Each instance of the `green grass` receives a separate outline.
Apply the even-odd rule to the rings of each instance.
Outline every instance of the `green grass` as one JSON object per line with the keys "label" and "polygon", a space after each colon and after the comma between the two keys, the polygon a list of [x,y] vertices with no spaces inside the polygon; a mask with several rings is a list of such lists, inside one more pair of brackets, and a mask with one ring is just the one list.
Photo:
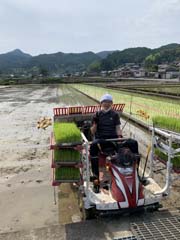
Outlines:
{"label": "green grass", "polygon": [[[124,110],[125,113],[131,113],[135,118],[139,119],[147,124],[152,124],[152,119],[153,117],[158,115],[180,119],[180,107],[179,100],[175,100],[171,99],[155,97],[146,95],[135,94],[123,91],[109,89],[96,86],[79,84],[73,84],[72,86],[79,90],[96,99],[99,100],[102,95],[106,93],[108,93],[112,95],[114,100],[114,103],[124,103],[126,104]],[[137,115],[137,111],[140,111],[138,110],[144,111],[149,115],[149,119],[146,119],[141,116]]]}
{"label": "green grass", "polygon": [[76,123],[63,123],[55,122],[53,126],[54,133],[56,144],[68,143],[72,143],[81,142],[82,139],[80,131],[76,125],[74,124]]}
{"label": "green grass", "polygon": [[79,151],[71,149],[61,149],[59,150],[54,150],[54,161],[57,162],[79,162],[81,158],[81,155]]}
{"label": "green grass", "polygon": [[180,133],[180,119],[170,117],[166,116],[167,117],[163,116],[155,116],[152,118],[153,124],[156,127],[158,127],[166,129],[173,131],[178,132]]}
{"label": "green grass", "polygon": [[61,167],[63,168],[59,168],[55,169],[55,180],[79,180],[80,178],[80,170],[78,168],[68,167]]}
{"label": "green grass", "polygon": [[177,94],[177,96],[180,92],[180,86],[170,86],[168,87],[160,86],[158,87],[147,87],[149,88],[143,87],[135,87],[136,90],[142,90],[153,91],[159,93],[163,93],[161,92],[166,93],[170,93]]}
{"label": "green grass", "polygon": [[[161,159],[165,161],[169,160],[168,159],[168,156],[160,151],[159,149],[155,149],[155,154]],[[170,161],[172,161],[173,167],[178,168],[180,168],[180,156],[176,156]]]}

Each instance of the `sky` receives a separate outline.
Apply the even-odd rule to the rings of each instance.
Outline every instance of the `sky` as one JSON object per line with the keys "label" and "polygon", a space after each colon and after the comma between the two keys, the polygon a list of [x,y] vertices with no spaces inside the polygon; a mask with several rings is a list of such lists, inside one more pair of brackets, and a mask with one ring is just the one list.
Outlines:
{"label": "sky", "polygon": [[71,53],[69,52],[77,53],[90,51],[97,52],[108,50],[121,50],[132,47],[143,47],[156,48],[171,43],[180,43],[180,0],[0,0],[0,54],[8,52],[18,48],[19,49],[34,56],[39,54],[60,52]]}

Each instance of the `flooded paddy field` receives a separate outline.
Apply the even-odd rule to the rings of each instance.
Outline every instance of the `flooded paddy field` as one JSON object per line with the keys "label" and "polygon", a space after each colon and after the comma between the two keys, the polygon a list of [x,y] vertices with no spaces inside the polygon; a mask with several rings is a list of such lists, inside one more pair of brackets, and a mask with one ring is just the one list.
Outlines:
{"label": "flooded paddy field", "polygon": [[51,126],[45,130],[36,128],[37,122],[40,118],[46,116],[53,117],[53,107],[70,105],[95,104],[86,97],[81,95],[67,86],[49,86],[28,85],[22,86],[5,87],[0,89],[0,178],[0,210],[3,221],[0,221],[0,232],[11,231],[19,229],[25,229],[31,227],[38,227],[52,223],[58,223],[58,214],[57,207],[53,203],[53,189],[51,186],[51,172],[50,163],[51,155],[49,149],[49,142],[50,134],[52,130]]}
{"label": "flooded paddy field", "polygon": [[156,79],[157,81],[156,82],[150,81],[138,81],[134,79],[133,81],[129,80],[125,81],[118,81],[114,82],[108,83],[101,84],[103,83],[92,84],[92,86],[96,85],[98,87],[104,87],[110,90],[116,90],[120,92],[118,93],[122,93],[122,92],[136,96],[142,96],[145,98],[153,98],[162,101],[169,101],[174,100],[178,102],[180,105],[180,82],[179,82],[175,80],[171,82],[159,81],[161,80]]}
{"label": "flooded paddy field", "polygon": [[[52,130],[51,126],[45,130],[41,129],[37,129],[36,124],[39,119],[46,116],[53,117],[52,107],[74,105],[92,105],[97,104],[85,96],[74,90],[67,85],[58,86],[54,85],[49,86],[47,85],[21,85],[23,86],[0,87],[0,184],[0,210],[1,214],[0,229],[0,233],[10,232],[41,228],[61,224],[59,228],[62,232],[62,239],[83,239],[82,235],[84,230],[88,240],[91,233],[94,239],[111,239],[118,236],[124,236],[130,234],[129,228],[130,222],[137,219],[141,221],[148,217],[151,218],[155,213],[147,213],[123,218],[119,217],[112,217],[79,223],[71,223],[78,221],[80,217],[75,197],[72,193],[71,188],[64,185],[59,195],[62,196],[61,192],[64,192],[64,198],[54,206],[53,190],[51,183],[51,171],[50,164],[51,154],[48,148],[50,134]],[[124,135],[138,138],[141,145],[141,151],[145,153],[150,140],[146,133],[135,128],[127,123],[124,131]],[[177,180],[172,187],[172,196],[164,203],[166,207],[172,209],[172,205],[176,209],[180,207],[178,199],[179,198],[180,186]],[[70,194],[73,200],[68,202]],[[78,233],[77,228],[81,228],[82,231]],[[159,180],[162,176],[159,172]],[[5,234],[2,239],[6,239]],[[95,231],[98,237],[95,237]],[[12,233],[12,240],[14,235]],[[98,225],[98,231],[96,231]]]}

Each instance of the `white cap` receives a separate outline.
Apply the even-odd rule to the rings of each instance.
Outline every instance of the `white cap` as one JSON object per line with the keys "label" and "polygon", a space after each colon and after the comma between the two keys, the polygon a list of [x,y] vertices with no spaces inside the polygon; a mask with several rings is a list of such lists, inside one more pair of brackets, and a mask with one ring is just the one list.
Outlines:
{"label": "white cap", "polygon": [[100,104],[101,103],[104,101],[111,101],[112,103],[113,99],[112,96],[110,94],[106,94],[102,96],[100,100]]}

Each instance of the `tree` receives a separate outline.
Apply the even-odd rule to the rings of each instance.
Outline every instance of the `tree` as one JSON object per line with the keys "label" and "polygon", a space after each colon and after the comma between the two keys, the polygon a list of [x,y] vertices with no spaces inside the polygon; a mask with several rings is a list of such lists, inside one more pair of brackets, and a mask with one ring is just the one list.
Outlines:
{"label": "tree", "polygon": [[89,65],[87,70],[88,72],[99,73],[101,70],[101,65],[100,61],[95,61]]}
{"label": "tree", "polygon": [[48,76],[48,70],[44,68],[40,68],[40,69],[39,73],[44,77]]}
{"label": "tree", "polygon": [[150,54],[150,55],[146,57],[145,62],[145,68],[150,71],[157,71],[158,69],[158,65],[160,62],[160,53],[155,53],[157,54]]}

